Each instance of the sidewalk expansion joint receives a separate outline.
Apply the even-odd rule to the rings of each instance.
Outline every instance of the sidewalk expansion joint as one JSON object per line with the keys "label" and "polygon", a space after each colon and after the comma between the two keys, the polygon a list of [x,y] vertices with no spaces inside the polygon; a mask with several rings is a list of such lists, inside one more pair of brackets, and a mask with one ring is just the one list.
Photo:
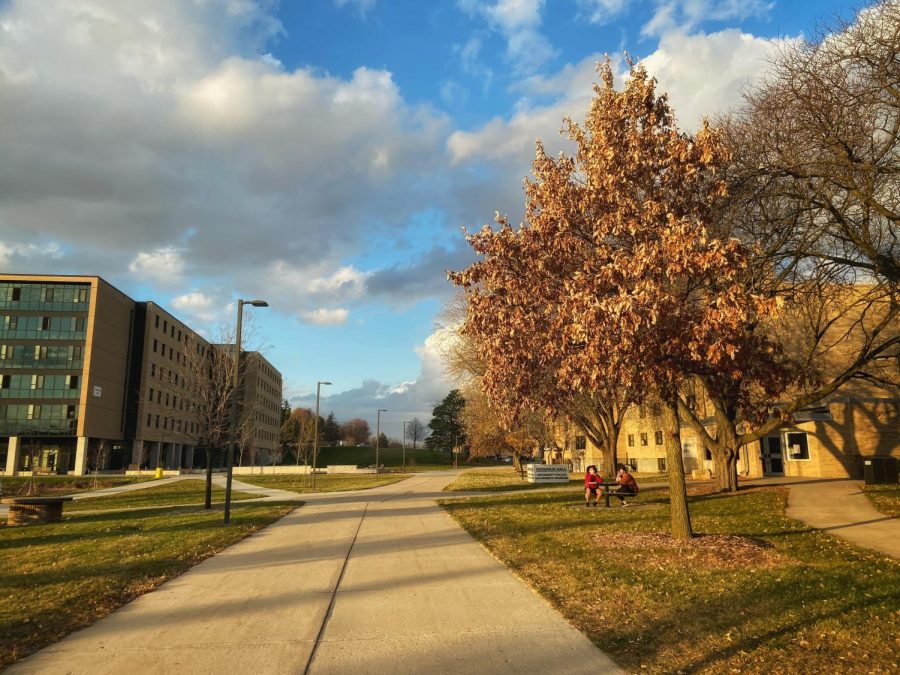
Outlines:
{"label": "sidewalk expansion joint", "polygon": [[367,502],[365,506],[358,525],[347,551],[343,564],[336,583],[331,595],[330,602],[317,635],[305,668],[303,672],[305,675],[309,674],[319,646],[323,640],[324,634],[328,623],[332,615],[338,592],[347,568],[352,551],[367,513],[369,504]]}

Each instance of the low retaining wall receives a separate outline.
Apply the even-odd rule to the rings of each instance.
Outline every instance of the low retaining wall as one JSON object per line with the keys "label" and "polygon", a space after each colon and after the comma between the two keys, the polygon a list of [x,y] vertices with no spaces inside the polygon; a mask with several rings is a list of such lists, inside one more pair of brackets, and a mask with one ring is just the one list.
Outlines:
{"label": "low retaining wall", "polygon": [[[306,475],[311,473],[311,468],[306,465],[265,465],[263,466],[242,466],[233,468],[233,475],[285,475]],[[323,472],[320,467],[318,473]]]}
{"label": "low retaining wall", "polygon": [[327,470],[327,474],[376,474],[376,468],[359,468],[355,465],[328,465]]}

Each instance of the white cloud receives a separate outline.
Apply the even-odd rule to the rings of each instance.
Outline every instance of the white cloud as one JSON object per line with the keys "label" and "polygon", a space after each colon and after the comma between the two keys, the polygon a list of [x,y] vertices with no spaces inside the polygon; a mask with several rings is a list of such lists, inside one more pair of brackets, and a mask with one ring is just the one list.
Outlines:
{"label": "white cloud", "polygon": [[205,292],[195,290],[185,294],[174,297],[170,303],[173,309],[208,324],[214,323],[226,316],[231,316],[230,306],[226,303]]}
{"label": "white cloud", "polygon": [[377,0],[333,0],[335,5],[340,8],[348,5],[355,6],[359,13],[364,16],[369,11],[374,8],[377,3]]}
{"label": "white cloud", "polygon": [[238,290],[261,283],[259,272],[276,259],[302,271],[321,263],[332,267],[411,215],[443,203],[457,209],[451,180],[437,185],[420,179],[447,170],[444,148],[449,119],[431,108],[406,104],[389,71],[361,68],[348,77],[333,77],[308,69],[287,70],[266,54],[265,41],[282,30],[268,11],[274,3],[245,0],[119,0],[113,4],[85,0],[0,3],[0,126],[6,131],[0,135],[0,240],[28,240],[24,233],[58,242],[74,272],[89,261],[94,271],[115,280],[134,274],[145,280],[166,280],[183,269],[166,265],[165,250],[177,242],[192,274]]}
{"label": "white cloud", "polygon": [[770,12],[775,3],[770,0],[657,0],[654,16],[642,27],[642,34],[652,36],[661,36],[672,31],[690,32],[702,23],[712,21],[718,22],[764,16]]}
{"label": "white cloud", "polygon": [[601,25],[609,22],[616,18],[624,12],[628,4],[629,0],[577,0],[577,5],[582,16],[590,23]]}
{"label": "white cloud", "polygon": [[502,34],[507,43],[507,57],[514,69],[520,72],[529,72],[538,68],[557,54],[556,50],[540,31],[545,0],[496,0],[492,2],[483,2],[475,0],[458,0],[458,6],[469,14],[482,17],[486,22],[489,28]]}
{"label": "white cloud", "polygon": [[[8,243],[0,240],[0,266],[8,269],[16,264],[27,264],[32,265],[37,261],[43,258],[54,260],[62,257],[63,251],[60,245],[55,242],[39,244],[35,243]],[[19,271],[33,271],[24,269]]]}
{"label": "white cloud", "polygon": [[[328,396],[322,396],[321,409],[325,411],[333,410],[339,420],[345,420],[358,417],[369,420],[373,432],[376,426],[373,411],[379,408],[387,408],[388,412],[381,415],[382,428],[387,430],[389,436],[399,436],[403,421],[416,416],[426,423],[430,418],[433,407],[445,397],[452,387],[446,376],[446,371],[442,356],[442,344],[446,337],[443,330],[439,330],[427,337],[424,343],[415,347],[415,352],[420,360],[420,371],[415,380],[402,382],[396,386],[370,379],[362,382],[359,386]],[[308,407],[315,406],[315,391],[303,396],[296,396],[291,399],[292,404]]]}
{"label": "white cloud", "polygon": [[318,308],[311,311],[304,311],[299,314],[306,322],[316,325],[340,325],[346,323],[349,313],[347,309],[341,308],[328,309],[326,308]]}
{"label": "white cloud", "polygon": [[[741,89],[763,72],[777,43],[747,34],[734,28],[710,34],[700,33],[690,35],[678,32],[663,36],[656,50],[641,61],[659,81],[660,90],[668,93],[680,124],[687,129],[697,129],[703,117],[720,113],[739,103]],[[448,150],[454,163],[481,161],[514,163],[523,167],[532,159],[535,139],[542,139],[551,153],[568,146],[558,133],[565,115],[577,120],[583,118],[593,93],[589,83],[596,81],[595,67],[600,55],[593,55],[574,65],[568,65],[550,77],[530,77],[519,84],[522,91],[551,99],[550,103],[524,104],[508,119],[496,118],[473,132],[455,131],[448,139]],[[613,62],[619,79],[625,74],[624,64],[620,60]]]}
{"label": "white cloud", "polygon": [[140,251],[129,264],[129,270],[138,281],[155,283],[163,286],[174,286],[179,284],[184,280],[185,265],[181,249],[170,247],[164,247],[149,251]]}

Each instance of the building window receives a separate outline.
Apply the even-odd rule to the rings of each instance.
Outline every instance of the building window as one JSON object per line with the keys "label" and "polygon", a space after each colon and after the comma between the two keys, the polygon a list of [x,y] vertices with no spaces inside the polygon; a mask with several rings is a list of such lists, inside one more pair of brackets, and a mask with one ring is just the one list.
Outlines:
{"label": "building window", "polygon": [[634,434],[628,434],[627,437],[627,443],[628,447],[634,447]]}
{"label": "building window", "polygon": [[166,333],[168,330],[168,324],[166,320],[164,320],[163,323],[163,333]]}
{"label": "building window", "polygon": [[808,438],[805,432],[798,433],[788,433],[786,436],[786,443],[788,450],[788,455],[791,460],[809,460]]}
{"label": "building window", "polygon": [[159,428],[159,423],[160,419],[159,415],[156,415],[155,418],[155,427],[158,428]]}
{"label": "building window", "polygon": [[666,459],[667,458],[658,458],[657,461],[658,467],[658,471],[660,472],[664,472],[667,470]]}
{"label": "building window", "polygon": [[575,436],[575,450],[586,450],[586,437],[582,435]]}
{"label": "building window", "polygon": [[156,353],[157,353],[158,349],[158,343],[157,339],[153,339],[153,352]]}
{"label": "building window", "polygon": [[159,315],[156,315],[155,318],[155,328],[159,328],[160,319]]}
{"label": "building window", "polygon": [[655,433],[655,441],[656,445],[662,445],[663,443],[663,434],[661,430],[657,430]]}
{"label": "building window", "polygon": [[40,330],[45,331],[50,330],[51,326],[51,317],[42,317],[40,323]]}
{"label": "building window", "polygon": [[155,389],[151,388],[149,390],[149,400],[152,404],[154,395],[154,390]]}
{"label": "building window", "polygon": [[5,389],[9,389],[11,384],[11,375],[0,375],[0,388]]}
{"label": "building window", "polygon": [[66,415],[67,419],[74,419],[76,416],[76,405],[67,405],[66,408]]}
{"label": "building window", "polygon": [[35,345],[34,350],[34,360],[43,360],[47,358],[47,346]]}
{"label": "building window", "polygon": [[66,388],[71,389],[77,389],[79,382],[79,376],[75,375],[67,375],[66,378]]}
{"label": "building window", "polygon": [[0,345],[0,360],[12,359],[14,355],[15,345]]}
{"label": "building window", "polygon": [[148,413],[147,416],[147,421],[146,425],[148,428],[151,427],[152,417],[152,415]]}
{"label": "building window", "polygon": [[75,302],[79,303],[83,303],[87,301],[88,290],[84,288],[78,289],[75,298]]}
{"label": "building window", "polygon": [[640,440],[641,446],[648,446],[648,435],[645,431],[640,434]]}
{"label": "building window", "polygon": [[156,365],[152,363],[151,364],[151,373],[150,371],[151,377],[155,377],[156,375]]}
{"label": "building window", "polygon": [[69,354],[70,358],[69,360],[82,360],[82,346],[73,346],[69,348],[70,352]]}
{"label": "building window", "polygon": [[11,287],[8,292],[8,300],[13,302],[17,302],[21,300],[21,287]]}
{"label": "building window", "polygon": [[72,322],[72,331],[83,331],[85,328],[85,317],[73,317]]}
{"label": "building window", "polygon": [[44,375],[32,375],[31,382],[31,389],[33,390],[44,389]]}
{"label": "building window", "polygon": [[54,296],[54,291],[53,287],[43,288],[42,299],[43,302],[53,302]]}
{"label": "building window", "polygon": [[159,389],[157,392],[157,403],[161,403],[162,392]]}
{"label": "building window", "polygon": [[170,331],[170,335],[173,339],[175,336],[175,327],[176,326],[172,325]]}
{"label": "building window", "polygon": [[42,406],[38,405],[30,404],[27,411],[27,420],[33,420],[40,419],[41,415],[41,410]]}
{"label": "building window", "polygon": [[4,321],[6,330],[17,330],[18,317],[16,316],[6,316]]}

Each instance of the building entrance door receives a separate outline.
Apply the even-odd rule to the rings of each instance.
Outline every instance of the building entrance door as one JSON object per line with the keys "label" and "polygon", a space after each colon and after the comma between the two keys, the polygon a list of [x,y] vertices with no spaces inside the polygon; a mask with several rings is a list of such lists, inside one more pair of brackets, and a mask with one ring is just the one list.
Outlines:
{"label": "building entrance door", "polygon": [[761,439],[762,451],[763,472],[765,476],[784,476],[784,470],[781,439],[777,436]]}

